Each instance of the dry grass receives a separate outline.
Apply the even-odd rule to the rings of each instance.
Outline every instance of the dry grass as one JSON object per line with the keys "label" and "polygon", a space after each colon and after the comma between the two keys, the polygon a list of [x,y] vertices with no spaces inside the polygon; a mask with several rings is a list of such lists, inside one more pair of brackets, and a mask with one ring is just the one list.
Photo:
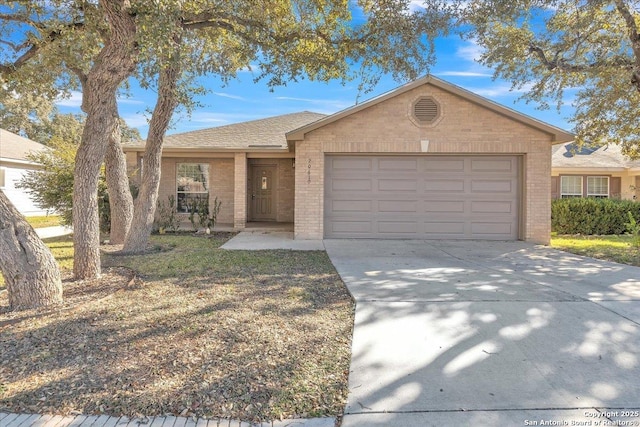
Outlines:
{"label": "dry grass", "polygon": [[224,251],[217,248],[226,237],[155,236],[155,251],[141,256],[105,255],[105,264],[111,266],[104,278],[89,282],[65,282],[65,307],[46,311],[6,313],[6,297],[0,294],[0,411],[23,411],[68,414],[79,412],[119,415],[146,415],[175,414],[255,420],[313,416],[336,416],[342,412],[346,398],[354,304],[324,252],[258,251]]}
{"label": "dry grass", "polygon": [[634,246],[632,241],[633,237],[629,235],[586,236],[580,235],[557,235],[553,234],[551,240],[551,247],[579,255],[589,256],[593,258],[602,259],[628,265],[640,266],[640,248]]}

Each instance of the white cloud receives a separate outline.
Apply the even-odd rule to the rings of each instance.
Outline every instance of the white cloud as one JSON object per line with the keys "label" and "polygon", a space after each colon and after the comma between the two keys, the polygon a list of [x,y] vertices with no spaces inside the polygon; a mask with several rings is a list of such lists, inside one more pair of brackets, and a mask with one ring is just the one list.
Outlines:
{"label": "white cloud", "polygon": [[212,93],[217,96],[222,97],[238,100],[247,100],[244,97],[227,93],[223,92],[217,92],[213,91]]}
{"label": "white cloud", "polygon": [[472,41],[465,44],[461,46],[456,49],[456,55],[461,58],[465,60],[474,62],[478,62],[484,50],[481,46],[476,43]]}
{"label": "white cloud", "polygon": [[122,119],[126,122],[128,126],[136,128],[143,127],[148,125],[148,120],[146,116],[144,114],[140,113],[135,113],[130,115],[122,116]]}
{"label": "white cloud", "polygon": [[492,75],[491,73],[487,72],[462,71],[461,71],[445,71],[443,72],[442,72],[434,73],[439,76],[443,76],[464,77],[491,77]]}
{"label": "white cloud", "polygon": [[79,108],[82,103],[82,93],[78,91],[72,91],[69,97],[61,98],[54,103],[58,106],[70,107],[74,107]]}
{"label": "white cloud", "polygon": [[257,119],[266,116],[258,114],[236,113],[221,113],[209,111],[196,111],[189,117],[185,117],[185,120],[180,124],[183,125],[188,122],[194,124],[193,128],[201,128],[205,125],[213,125],[215,126]]}
{"label": "white cloud", "polygon": [[134,99],[132,98],[118,98],[117,102],[120,104],[133,105],[144,105],[145,103],[143,101]]}
{"label": "white cloud", "polygon": [[531,89],[532,85],[526,85],[520,88],[514,88],[512,89],[511,85],[505,84],[495,84],[480,88],[466,88],[476,94],[484,97],[493,98],[504,97],[502,96],[518,95],[527,92]]}

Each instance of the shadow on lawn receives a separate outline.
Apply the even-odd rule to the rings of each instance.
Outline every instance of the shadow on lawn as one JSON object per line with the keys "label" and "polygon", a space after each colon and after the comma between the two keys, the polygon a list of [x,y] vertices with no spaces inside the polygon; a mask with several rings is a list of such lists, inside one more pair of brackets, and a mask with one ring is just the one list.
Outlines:
{"label": "shadow on lawn", "polygon": [[[314,259],[303,260],[297,255],[290,259],[299,266],[281,266],[282,253],[243,256],[245,266],[233,265],[218,269],[196,259],[194,273],[167,278],[164,270],[135,287],[114,292],[101,299],[92,298],[75,307],[30,318],[21,318],[11,327],[0,331],[0,373],[5,391],[0,396],[0,410],[61,413],[79,412],[124,415],[192,414],[249,420],[274,419],[282,416],[335,415],[341,412],[345,402],[352,318],[352,303],[338,276]],[[241,266],[242,276],[234,274]]]}

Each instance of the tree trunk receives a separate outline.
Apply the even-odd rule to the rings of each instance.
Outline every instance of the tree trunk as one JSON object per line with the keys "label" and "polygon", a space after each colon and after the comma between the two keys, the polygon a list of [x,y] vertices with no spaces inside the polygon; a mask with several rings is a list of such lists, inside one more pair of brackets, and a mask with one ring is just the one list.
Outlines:
{"label": "tree trunk", "polygon": [[117,113],[116,92],[120,84],[134,71],[136,63],[136,30],[135,15],[130,12],[130,3],[126,0],[104,0],[99,3],[103,7],[109,28],[105,43],[88,74],[78,73],[82,84],[83,92],[82,109],[87,115],[81,143],[77,152],[74,173],[73,216],[74,236],[74,275],[76,279],[91,279],[99,276],[101,271],[99,247],[100,234],[98,217],[97,190],[99,172],[109,141],[118,121]]}
{"label": "tree trunk", "polygon": [[4,193],[0,189],[0,255],[0,269],[4,277],[7,287],[10,309],[15,310],[20,310],[58,304],[63,302],[61,277],[58,265],[48,248],[37,235],[33,229],[11,203]]}
{"label": "tree trunk", "polygon": [[180,73],[180,67],[179,60],[175,59],[171,65],[161,70],[158,83],[158,98],[150,122],[143,160],[143,170],[140,189],[134,205],[134,213],[133,220],[125,241],[123,252],[130,253],[139,253],[145,251],[148,246],[154,220],[161,174],[161,160],[163,139],[174,111],[178,104],[177,84]]}
{"label": "tree trunk", "polygon": [[105,166],[106,176],[109,198],[111,227],[110,228],[110,244],[123,244],[131,223],[133,215],[133,200],[129,185],[129,181],[127,171],[126,158],[121,146],[121,130],[119,120],[114,130],[111,135],[105,157]]}

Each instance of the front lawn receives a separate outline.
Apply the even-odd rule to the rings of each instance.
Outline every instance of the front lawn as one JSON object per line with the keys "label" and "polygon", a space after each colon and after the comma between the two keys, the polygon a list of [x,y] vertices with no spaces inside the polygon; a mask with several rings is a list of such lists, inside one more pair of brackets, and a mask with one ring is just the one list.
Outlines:
{"label": "front lawn", "polygon": [[251,421],[313,416],[335,416],[342,413],[346,399],[354,305],[325,252],[261,251],[225,251],[218,248],[229,236],[202,237],[162,235],[153,237],[154,251],[138,256],[104,255],[105,274],[97,281],[65,282],[65,305],[59,309],[8,313],[6,295],[0,294],[0,411],[70,414],[153,415],[172,414],[230,418]]}
{"label": "front lawn", "polygon": [[640,249],[636,248],[631,245],[631,235],[594,236],[582,235],[552,235],[551,244],[553,248],[580,255],[636,266],[640,266]]}
{"label": "front lawn", "polygon": [[48,215],[46,216],[33,216],[25,218],[30,225],[34,228],[41,228],[61,225],[61,217],[58,215]]}

